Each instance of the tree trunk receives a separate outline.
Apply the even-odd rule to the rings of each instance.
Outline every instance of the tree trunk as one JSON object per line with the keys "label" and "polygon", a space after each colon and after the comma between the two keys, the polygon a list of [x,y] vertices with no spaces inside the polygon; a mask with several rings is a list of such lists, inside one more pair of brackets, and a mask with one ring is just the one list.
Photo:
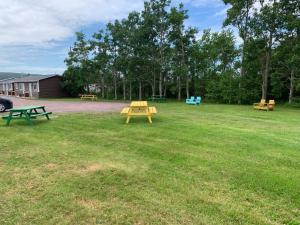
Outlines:
{"label": "tree trunk", "polygon": [[167,95],[167,85],[165,79],[164,80],[164,91],[163,96],[166,97]]}
{"label": "tree trunk", "polygon": [[268,43],[268,48],[266,52],[266,56],[265,69],[263,75],[262,93],[262,99],[267,99],[268,86],[268,82],[270,67],[271,56],[272,52],[272,49],[273,35],[271,31]]}
{"label": "tree trunk", "polygon": [[130,81],[129,90],[129,99],[132,100],[132,81]]}
{"label": "tree trunk", "polygon": [[159,95],[162,96],[163,94],[163,74],[164,58],[164,49],[163,51],[164,45],[164,40],[165,42],[164,35],[164,31],[160,30],[160,36],[159,51],[160,59],[159,63],[160,67],[159,70],[160,68],[159,77]]}
{"label": "tree trunk", "polygon": [[162,95],[163,91],[163,76],[162,71],[160,71],[159,82],[159,95],[162,96],[163,94]]}
{"label": "tree trunk", "polygon": [[126,100],[126,80],[124,76],[123,79],[123,100]]}
{"label": "tree trunk", "polygon": [[179,75],[178,77],[178,99],[180,102],[181,98],[181,79]]}
{"label": "tree trunk", "polygon": [[153,79],[152,92],[153,97],[156,93],[156,75],[154,70],[153,75]]}
{"label": "tree trunk", "polygon": [[241,101],[242,95],[241,97],[242,89],[241,91],[242,85],[242,79],[245,75],[244,63],[245,59],[245,48],[247,47],[248,37],[248,29],[249,23],[248,25],[249,19],[250,5],[247,3],[249,3],[248,0],[246,2],[246,14],[245,23],[244,28],[243,26],[245,37],[244,35],[243,41],[244,43],[242,51],[241,64],[241,79],[239,81],[238,89],[239,93],[238,98],[238,104],[241,104],[242,100]]}
{"label": "tree trunk", "polygon": [[262,92],[262,99],[267,99],[268,83],[269,72],[270,60],[270,54],[269,50],[266,54],[266,60],[265,69],[263,75]]}
{"label": "tree trunk", "polygon": [[289,104],[292,104],[293,103],[294,91],[294,70],[292,70],[290,76],[290,81],[289,96]]}
{"label": "tree trunk", "polygon": [[113,75],[114,89],[114,98],[116,101],[118,97],[117,94],[117,74],[115,69],[113,67],[113,72],[112,70]]}
{"label": "tree trunk", "polygon": [[[244,51],[245,45],[243,48],[243,50],[241,64],[241,76],[239,80],[238,89],[238,104],[240,105],[242,101],[241,98],[242,100],[241,92],[242,94],[242,80],[245,75],[244,62],[244,53],[245,49]],[[245,40],[244,42],[244,45],[246,44]]]}
{"label": "tree trunk", "polygon": [[152,89],[152,96],[156,95],[155,94],[155,88],[154,84],[151,85]]}
{"label": "tree trunk", "polygon": [[139,81],[139,100],[142,100],[142,83],[143,82]]}
{"label": "tree trunk", "polygon": [[115,76],[114,81],[114,97],[116,101],[118,99],[117,92],[117,80]]}
{"label": "tree trunk", "polygon": [[105,87],[104,78],[102,75],[101,80],[101,86],[102,98],[105,98]]}
{"label": "tree trunk", "polygon": [[241,102],[241,88],[242,84],[241,83],[241,79],[239,80],[238,89],[238,103],[240,106]]}
{"label": "tree trunk", "polygon": [[187,75],[186,84],[186,97],[189,98],[190,98],[189,85],[189,78]]}

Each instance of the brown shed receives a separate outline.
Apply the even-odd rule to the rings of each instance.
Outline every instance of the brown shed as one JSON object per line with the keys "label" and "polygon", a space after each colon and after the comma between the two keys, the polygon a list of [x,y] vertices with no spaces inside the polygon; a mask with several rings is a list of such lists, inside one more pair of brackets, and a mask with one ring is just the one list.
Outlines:
{"label": "brown shed", "polygon": [[13,80],[15,95],[20,96],[28,97],[43,98],[59,98],[66,97],[68,96],[61,86],[61,76],[57,75],[35,75],[33,76],[29,76]]}

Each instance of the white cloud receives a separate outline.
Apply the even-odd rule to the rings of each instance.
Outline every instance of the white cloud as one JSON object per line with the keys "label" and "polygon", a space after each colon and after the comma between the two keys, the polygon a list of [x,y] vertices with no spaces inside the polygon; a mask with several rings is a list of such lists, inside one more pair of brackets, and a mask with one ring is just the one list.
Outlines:
{"label": "white cloud", "polygon": [[[75,30],[78,30],[80,27],[97,22],[104,22],[125,17],[130,11],[142,9],[143,5],[143,0],[0,0],[0,45],[21,44],[41,45],[53,41],[61,41],[73,35]],[[183,0],[183,3],[187,3],[195,7],[208,6],[218,6],[224,3],[220,0]]]}
{"label": "white cloud", "polygon": [[[0,0],[0,70],[5,71],[50,73],[63,71],[62,65],[67,51],[65,46],[57,46],[57,43],[62,43],[74,35],[74,32],[89,24],[98,23],[104,23],[110,20],[118,19],[126,16],[130,11],[142,8],[143,4],[143,0],[45,0]],[[57,59],[55,66],[53,58]],[[44,70],[41,64],[44,64]],[[57,63],[58,59],[60,63]]]}
{"label": "white cloud", "polygon": [[0,45],[15,44],[39,44],[52,41],[62,40],[70,36],[81,26],[95,22],[105,22],[109,20],[116,19],[125,16],[128,12],[142,7],[142,1],[128,0],[47,0],[12,0],[8,1],[0,1]]}
{"label": "white cloud", "polygon": [[[144,0],[0,0],[0,70],[23,72],[37,72],[48,73],[45,71],[63,71],[63,60],[66,55],[67,41],[69,38],[74,36],[74,32],[90,24],[99,23],[105,23],[111,20],[125,18],[130,11],[142,9]],[[187,4],[194,7],[219,6],[224,3],[220,0],[182,0],[183,3]],[[51,60],[56,57],[56,64],[52,68]],[[174,3],[181,2],[180,0],[174,0]],[[44,69],[41,67],[44,63]]]}

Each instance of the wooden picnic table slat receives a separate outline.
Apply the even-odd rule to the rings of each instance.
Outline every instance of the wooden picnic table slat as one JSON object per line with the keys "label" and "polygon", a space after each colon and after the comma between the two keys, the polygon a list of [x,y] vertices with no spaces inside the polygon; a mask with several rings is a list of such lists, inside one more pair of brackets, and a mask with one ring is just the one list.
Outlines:
{"label": "wooden picnic table slat", "polygon": [[133,101],[130,106],[131,107],[148,107],[148,105],[147,101]]}
{"label": "wooden picnic table slat", "polygon": [[10,111],[14,112],[25,111],[37,109],[42,109],[46,107],[44,106],[25,106],[27,107],[14,108],[10,110]]}

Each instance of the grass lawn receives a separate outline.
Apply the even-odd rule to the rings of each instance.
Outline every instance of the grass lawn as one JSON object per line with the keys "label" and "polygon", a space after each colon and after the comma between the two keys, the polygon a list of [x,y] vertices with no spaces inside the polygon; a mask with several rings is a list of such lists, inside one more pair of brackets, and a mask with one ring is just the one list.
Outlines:
{"label": "grass lawn", "polygon": [[49,122],[40,119],[31,127],[20,121],[13,121],[11,127],[5,127],[4,122],[0,120],[0,224],[129,224],[181,224],[286,224],[293,225],[300,224],[300,109],[277,107],[275,112],[252,111],[251,106],[203,105],[199,107],[176,103],[156,104],[159,113],[150,126],[145,118],[132,119],[130,125],[125,125],[118,113],[102,114],[90,114],[54,115],[54,119]]}

